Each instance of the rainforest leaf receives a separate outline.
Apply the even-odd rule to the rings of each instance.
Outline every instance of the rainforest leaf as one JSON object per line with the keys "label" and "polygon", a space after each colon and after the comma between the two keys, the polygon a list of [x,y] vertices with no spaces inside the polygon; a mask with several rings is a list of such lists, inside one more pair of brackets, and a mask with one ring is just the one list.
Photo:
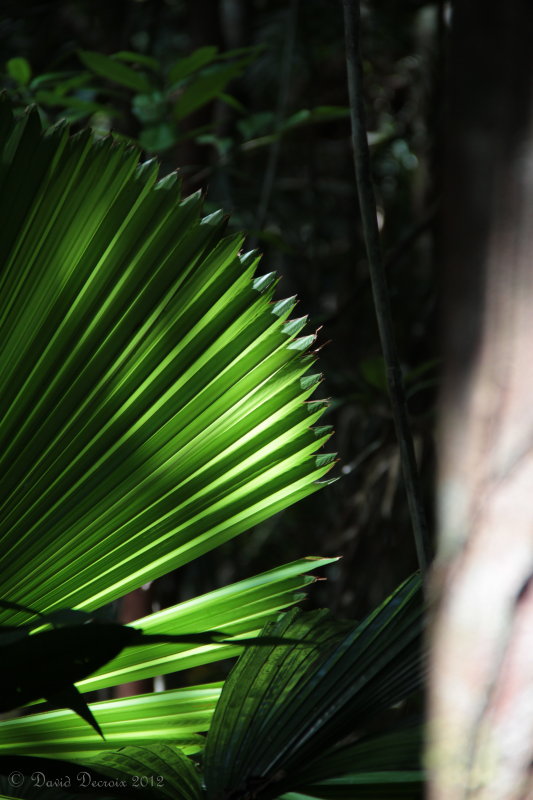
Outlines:
{"label": "rainforest leaf", "polygon": [[[199,556],[320,487],[319,479],[331,468],[331,461],[315,455],[330,433],[312,427],[324,410],[325,403],[305,403],[317,385],[304,376],[313,361],[306,353],[314,337],[299,335],[305,320],[288,321],[292,303],[272,303],[273,275],[254,278],[257,256],[241,253],[241,237],[224,237],[225,220],[220,212],[200,220],[201,197],[180,198],[176,175],[157,182],[156,164],[139,164],[136,151],[111,139],[96,141],[87,132],[71,137],[64,125],[43,133],[36,111],[15,123],[5,102],[0,112],[2,235],[0,239],[2,309],[0,313],[0,368],[4,377],[0,394],[0,509],[3,598],[47,612],[66,607],[91,611]],[[0,622],[10,625],[27,622],[23,614],[0,609]]]}
{"label": "rainforest leaf", "polygon": [[357,730],[371,717],[397,703],[420,687],[422,664],[421,656],[422,604],[420,579],[416,576],[407,581],[360,625],[335,621],[328,612],[286,613],[279,622],[266,625],[265,633],[311,640],[315,647],[313,654],[298,647],[251,648],[242,655],[225,684],[208,737],[205,755],[205,776],[208,798],[243,797],[253,789],[261,797],[276,797],[277,785],[284,790],[298,789],[291,780],[336,741]]}

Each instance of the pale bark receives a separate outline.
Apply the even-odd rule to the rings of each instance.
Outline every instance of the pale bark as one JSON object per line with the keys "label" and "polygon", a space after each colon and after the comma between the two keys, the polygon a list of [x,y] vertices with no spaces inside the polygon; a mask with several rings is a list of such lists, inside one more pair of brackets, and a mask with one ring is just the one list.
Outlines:
{"label": "pale bark", "polygon": [[443,231],[444,323],[444,387],[440,404],[439,550],[431,587],[437,606],[432,629],[432,657],[430,742],[428,753],[432,800],[522,800],[533,797],[531,766],[533,755],[533,96],[533,4],[528,0],[509,0],[497,4],[468,0],[456,4],[452,36],[447,178]]}

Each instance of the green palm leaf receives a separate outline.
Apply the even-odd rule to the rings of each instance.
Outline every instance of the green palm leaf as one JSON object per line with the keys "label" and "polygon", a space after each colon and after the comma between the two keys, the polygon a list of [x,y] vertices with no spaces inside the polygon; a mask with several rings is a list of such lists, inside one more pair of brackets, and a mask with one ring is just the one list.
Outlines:
{"label": "green palm leaf", "polygon": [[399,797],[423,798],[425,776],[421,766],[421,758],[423,746],[423,732],[421,727],[411,727],[376,736],[370,736],[352,744],[332,748],[319,756],[310,764],[304,765],[302,770],[291,775],[293,785],[303,786],[302,793],[290,793],[283,796],[284,800],[295,800],[306,797],[329,798],[344,797],[348,800],[363,800],[367,798],[379,798],[383,800]]}
{"label": "green palm leaf", "polygon": [[[323,411],[323,402],[307,402],[319,378],[304,376],[313,359],[305,354],[314,337],[298,337],[304,320],[287,321],[294,301],[272,302],[273,277],[254,279],[257,257],[241,253],[241,238],[224,238],[224,219],[220,213],[201,220],[199,195],[181,201],[176,175],[156,183],[156,165],[138,163],[137,153],[110,139],[96,142],[86,133],[72,137],[61,127],[42,133],[36,112],[16,124],[4,103],[0,115],[2,151],[0,208],[4,225],[0,243],[2,307],[0,318],[1,444],[0,546],[4,555],[1,578],[3,598],[47,611],[62,607],[94,609],[193,559],[318,488],[318,481],[331,467],[332,457],[314,455],[329,436],[329,429],[312,427]],[[11,623],[24,620],[17,612],[0,609],[0,619]]]}
{"label": "green palm leaf", "polygon": [[199,773],[192,761],[176,748],[166,745],[160,745],[149,747],[128,747],[117,753],[107,753],[90,761],[89,765],[123,781],[132,788],[132,795],[136,790],[145,788],[156,797],[184,800],[202,800],[203,795]]}
{"label": "green palm leaf", "polygon": [[299,638],[314,644],[314,650],[296,646],[247,649],[225,683],[209,732],[205,753],[205,779],[208,798],[243,797],[253,790],[260,797],[276,797],[284,791],[301,788],[314,778],[312,765],[336,742],[358,730],[378,713],[389,708],[420,687],[422,666],[420,644],[423,611],[420,579],[416,575],[406,582],[360,625],[336,621],[324,612],[300,613],[293,611],[284,615],[279,622],[266,625],[266,634]]}
{"label": "green palm leaf", "polygon": [[99,722],[106,737],[104,742],[84,721],[68,710],[49,711],[3,721],[0,727],[0,755],[52,755],[56,757],[82,758],[101,751],[129,745],[138,745],[149,742],[173,742],[186,752],[197,752],[203,747],[203,738],[197,734],[208,730],[221,687],[221,683],[215,683],[120,699],[92,703],[88,706]]}
{"label": "green palm leaf", "polygon": [[[131,627],[137,628],[148,634],[184,634],[216,628],[236,637],[249,637],[258,635],[265,622],[278,612],[296,603],[304,596],[301,591],[314,581],[314,577],[305,574],[308,570],[329,564],[336,559],[306,558],[194,598],[131,623]],[[200,666],[220,659],[238,655],[243,651],[237,640],[234,645],[206,644],[200,646],[190,643],[182,644],[159,644],[129,647],[103,667],[76,685],[84,692]]]}
{"label": "green palm leaf", "polygon": [[[200,740],[195,734],[208,729],[216,700],[219,694],[219,685],[186,690],[172,691],[123,700],[89,704],[89,709],[96,718],[105,737],[105,742],[79,718],[67,710],[40,713],[0,722],[0,753],[13,752],[36,755],[82,754],[86,752],[129,744],[143,744],[146,740],[180,742],[180,746],[193,746],[197,751]],[[302,597],[300,591],[315,580],[307,571],[330,563],[333,559],[306,558],[192,599],[134,622],[130,627],[148,634],[192,634],[213,625],[235,636],[248,637],[258,634],[263,622]],[[242,650],[237,638],[234,645],[208,644],[158,644],[129,647],[93,674],[76,684],[84,692],[202,665],[220,659],[238,655]]]}

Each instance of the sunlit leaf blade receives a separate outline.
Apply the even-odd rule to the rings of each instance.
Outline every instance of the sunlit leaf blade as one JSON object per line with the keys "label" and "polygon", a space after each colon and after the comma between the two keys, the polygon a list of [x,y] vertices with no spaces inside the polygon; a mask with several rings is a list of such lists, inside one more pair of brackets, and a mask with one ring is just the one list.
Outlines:
{"label": "sunlit leaf blade", "polygon": [[[293,605],[302,595],[297,591],[316,579],[304,573],[311,569],[327,565],[336,559],[305,558],[222,588],[136,621],[131,626],[87,621],[85,612],[60,610],[51,613],[45,620],[63,623],[63,627],[28,636],[26,629],[8,633],[6,643],[0,647],[0,710],[6,710],[45,697],[59,707],[63,706],[74,710],[94,727],[94,718],[81,695],[77,695],[72,684],[81,675],[89,675],[77,685],[85,691],[111,686],[143,677],[151,677],[239,654],[242,648],[239,642],[259,633],[262,623],[282,608]],[[224,629],[224,634],[198,633],[214,623]],[[224,641],[227,635],[239,636],[235,645],[212,644],[213,640]],[[51,732],[59,725],[53,714],[50,719]],[[157,637],[174,638],[170,641],[158,642]],[[41,665],[39,671],[34,668],[36,661]],[[269,642],[261,637],[262,646]],[[99,732],[98,720],[94,728]]]}
{"label": "sunlit leaf blade", "polygon": [[[277,612],[297,602],[302,596],[299,591],[309,585],[315,578],[304,573],[331,563],[333,559],[305,558],[194,598],[131,623],[131,627],[141,629],[148,634],[198,632],[212,626],[236,636],[250,636],[259,632],[265,622]],[[148,678],[206,664],[219,659],[238,655],[242,649],[237,645],[172,645],[158,644],[152,646],[130,647],[89,677],[79,682],[78,687],[83,691],[90,691],[144,678]]]}
{"label": "sunlit leaf blade", "polygon": [[333,744],[362,726],[377,713],[389,708],[420,687],[422,667],[421,651],[422,605],[420,578],[415,576],[406,582],[360,625],[335,621],[328,612],[288,612],[279,621],[266,626],[265,633],[302,638],[315,644],[314,654],[297,647],[250,648],[242,656],[227,680],[209,732],[205,754],[205,780],[209,799],[250,789],[252,782],[257,791],[268,789],[264,797],[276,797],[277,784],[281,782],[284,791],[300,787],[286,784]]}
{"label": "sunlit leaf blade", "polygon": [[44,694],[46,701],[54,708],[66,708],[71,710],[88,723],[95,731],[99,735],[103,738],[102,732],[98,722],[95,718],[84,697],[74,685],[72,685],[53,695]]}
{"label": "sunlit leaf blade", "polygon": [[[0,395],[0,545],[3,554],[2,596],[44,612],[61,607],[94,609],[208,551],[318,488],[318,481],[331,467],[332,457],[315,455],[330,433],[313,427],[325,404],[307,401],[319,378],[304,377],[313,359],[305,354],[314,338],[299,335],[305,320],[288,321],[293,302],[272,303],[273,276],[252,279],[258,262],[253,254],[241,254],[239,237],[223,238],[224,218],[218,213],[200,221],[200,196],[181,200],[175,175],[156,184],[156,166],[138,163],[138,153],[109,139],[96,142],[86,132],[71,138],[62,126],[42,134],[36,112],[15,125],[4,103],[0,116],[0,211],[3,223],[0,247],[2,309],[0,313],[0,369],[3,379]],[[23,615],[1,610],[0,620],[25,622]]]}
{"label": "sunlit leaf blade", "polygon": [[0,726],[0,755],[18,754],[39,755],[52,755],[57,758],[76,758],[119,747],[165,741],[177,744],[186,752],[197,752],[202,748],[203,740],[198,734],[208,729],[220,691],[221,684],[211,684],[89,704],[90,709],[100,724],[105,738],[105,743],[84,721],[68,710],[63,710],[34,714],[10,720],[4,720]]}

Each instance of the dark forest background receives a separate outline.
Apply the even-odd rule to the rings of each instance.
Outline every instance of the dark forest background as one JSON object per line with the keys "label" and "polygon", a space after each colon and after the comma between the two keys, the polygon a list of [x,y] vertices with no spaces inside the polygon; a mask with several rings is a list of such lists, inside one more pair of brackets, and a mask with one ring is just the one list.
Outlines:
{"label": "dark forest background", "polygon": [[[147,157],[158,156],[165,174],[179,169],[186,193],[202,190],[207,213],[220,207],[230,214],[229,228],[246,232],[246,245],[263,251],[262,271],[279,272],[278,298],[298,294],[300,313],[309,315],[308,332],[316,331],[322,383],[317,396],[330,400],[324,423],[336,428],[329,449],[338,452],[337,482],[239,538],[151,587],[151,602],[167,605],[304,555],[343,555],[306,601],[311,606],[328,605],[339,615],[360,618],[417,567],[388,398],[360,224],[351,151],[341,3],[333,0],[73,0],[69,2],[1,2],[2,83],[20,109],[36,102],[49,125],[66,117],[76,129],[90,124],[98,135],[127,136],[140,145]],[[362,5],[363,49],[369,133],[379,217],[397,338],[404,374],[427,511],[431,515],[434,469],[433,437],[438,368],[435,262],[435,222],[440,183],[439,162],[447,10],[444,2],[378,0]]]}

